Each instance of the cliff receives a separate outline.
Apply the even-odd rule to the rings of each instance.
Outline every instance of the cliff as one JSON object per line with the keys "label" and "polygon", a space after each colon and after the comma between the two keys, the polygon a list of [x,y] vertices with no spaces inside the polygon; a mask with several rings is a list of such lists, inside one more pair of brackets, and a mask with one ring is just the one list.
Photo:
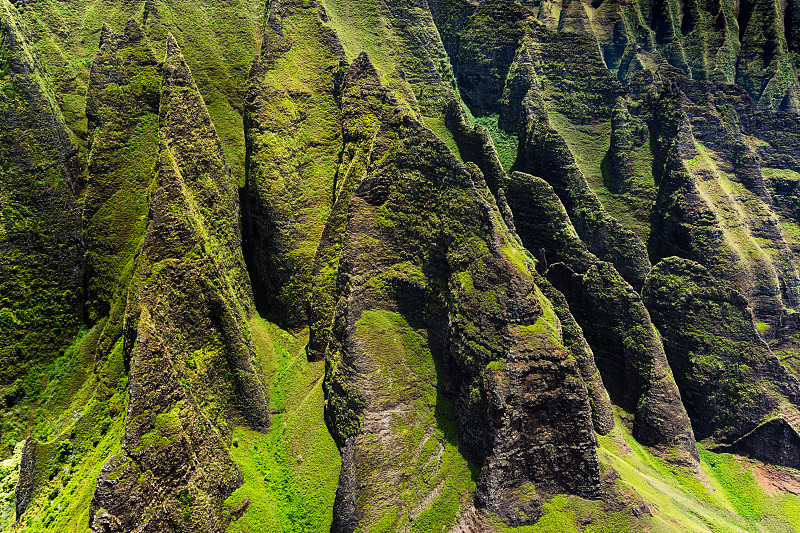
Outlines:
{"label": "cliff", "polygon": [[800,531],[800,280],[794,255],[800,250],[800,3],[757,0],[662,1],[502,0],[429,0],[109,1],[0,0],[0,531],[271,532]]}

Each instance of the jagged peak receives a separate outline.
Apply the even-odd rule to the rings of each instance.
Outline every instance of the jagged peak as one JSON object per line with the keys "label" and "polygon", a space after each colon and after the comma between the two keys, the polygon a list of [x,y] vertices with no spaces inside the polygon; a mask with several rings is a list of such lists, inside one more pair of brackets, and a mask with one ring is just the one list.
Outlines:
{"label": "jagged peak", "polygon": [[380,75],[370,59],[369,55],[366,51],[362,51],[359,55],[353,62],[348,70],[346,78],[348,85],[353,85],[360,81],[368,81],[380,84]]}
{"label": "jagged peak", "polygon": [[176,87],[186,87],[197,90],[193,77],[174,35],[170,32],[167,37],[167,45],[164,63],[164,75],[163,82],[165,86]]}
{"label": "jagged peak", "polygon": [[135,42],[140,41],[145,39],[145,36],[141,26],[135,19],[131,18],[126,22],[124,30],[124,34],[126,41],[131,42]]}
{"label": "jagged peak", "polygon": [[106,22],[104,22],[101,29],[101,34],[99,47],[102,48],[108,45],[117,35],[110,27]]}
{"label": "jagged peak", "polygon": [[147,26],[149,19],[151,15],[158,17],[158,5],[157,0],[146,0],[144,6],[142,22],[142,26]]}
{"label": "jagged peak", "polygon": [[256,53],[254,57],[248,77],[250,83],[258,82],[263,75],[266,69],[264,65],[263,55],[263,51],[262,53]]}

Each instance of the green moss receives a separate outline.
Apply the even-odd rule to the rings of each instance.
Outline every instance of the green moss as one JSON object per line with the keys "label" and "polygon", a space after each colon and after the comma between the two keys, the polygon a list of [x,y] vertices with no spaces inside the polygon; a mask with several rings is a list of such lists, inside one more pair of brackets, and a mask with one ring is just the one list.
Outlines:
{"label": "green moss", "polygon": [[[509,527],[494,519],[494,524],[501,533],[630,533],[642,531],[670,531],[670,529],[661,527],[647,515],[637,518],[629,511],[616,511],[610,510],[599,501],[586,500],[573,496],[557,495],[542,505],[542,516],[532,525],[516,527]],[[635,504],[640,503],[626,499],[626,503]]]}
{"label": "green moss", "polygon": [[[7,385],[18,379],[27,381],[26,374],[40,374],[71,343],[81,323],[82,269],[80,238],[80,206],[73,189],[83,178],[78,145],[65,126],[50,80],[44,70],[19,12],[10,2],[4,2],[0,7],[3,28],[0,47],[0,84],[3,90],[0,100],[0,248],[0,384]],[[46,381],[26,384],[25,395],[36,394]],[[14,449],[5,445],[0,451],[0,458],[6,458]],[[2,419],[17,418],[16,414],[2,413]]]}
{"label": "green moss", "polygon": [[519,246],[509,243],[502,248],[503,256],[522,273],[529,275],[531,271],[529,267],[535,266],[535,260],[531,254],[525,249]]}
{"label": "green moss", "polygon": [[332,507],[339,473],[340,455],[324,423],[322,381],[324,362],[308,363],[304,349],[307,331],[296,336],[257,317],[250,321],[261,368],[270,378],[271,408],[274,413],[272,430],[266,435],[241,427],[234,429],[230,454],[244,474],[244,484],[229,497],[225,504],[228,511],[234,511],[248,498],[250,503],[242,517],[231,522],[228,532],[329,532],[332,518]]}
{"label": "green moss", "polygon": [[140,444],[135,451],[140,452],[149,446],[154,446],[158,448],[164,448],[175,442],[178,433],[181,428],[180,420],[179,416],[185,401],[179,401],[168,411],[158,414],[153,417],[153,429],[141,437]]}
{"label": "green moss", "polygon": [[387,86],[404,106],[415,115],[441,121],[446,104],[454,98],[455,81],[450,63],[431,18],[424,10],[377,0],[364,0],[356,4],[346,0],[323,0],[323,4],[329,16],[328,24],[335,30],[344,48],[348,61],[352,61],[362,52],[367,52],[373,65],[381,72],[382,83]]}
{"label": "green moss", "polygon": [[501,528],[502,533],[578,533],[582,530],[576,523],[576,514],[575,510],[570,508],[570,501],[567,496],[560,495],[554,498],[542,506],[542,517],[532,526],[525,526],[512,528],[506,527]]}
{"label": "green moss", "polygon": [[626,185],[627,191],[620,193],[612,193],[608,187],[608,157],[611,140],[611,123],[587,124],[576,124],[566,116],[552,111],[549,116],[552,125],[566,142],[590,188],[597,196],[605,210],[622,225],[636,233],[644,243],[649,235],[650,211],[656,196],[656,189],[653,179],[651,166],[653,157],[648,142],[630,154],[629,162],[633,170],[633,180]]}
{"label": "green moss", "polygon": [[[61,358],[52,364],[48,374],[52,377],[41,395],[43,401],[36,397],[29,400],[39,404],[31,433],[44,441],[37,446],[36,480],[32,500],[19,531],[34,532],[46,530],[68,531],[83,530],[90,521],[90,504],[100,470],[108,458],[120,451],[128,393],[128,385],[122,359],[121,340],[107,357],[95,362],[94,354],[103,327],[102,323],[89,330],[84,329]],[[0,530],[6,531],[10,522],[0,522]]]}
{"label": "green moss", "polygon": [[[216,0],[189,1],[183,0],[163,0],[151,3],[154,9],[147,14],[146,34],[156,49],[157,56],[163,57],[167,33],[172,32],[184,50],[218,132],[236,181],[242,183],[244,179],[244,141],[241,112],[247,77],[258,39],[258,12],[253,5],[242,2],[229,3]],[[98,48],[102,25],[106,22],[113,30],[120,31],[131,17],[142,24],[144,17],[143,2],[121,3],[108,0],[79,0],[75,2],[43,2],[23,14],[50,77],[69,126],[83,140],[87,134],[86,118],[78,104],[86,95],[91,62]]]}
{"label": "green moss", "polygon": [[[539,316],[534,324],[526,326],[516,326],[519,335],[523,341],[540,348],[544,346],[548,347],[553,346],[562,346],[561,330],[561,326],[552,304],[537,286],[535,292],[543,313]],[[544,343],[545,339],[549,340],[549,344]]]}
{"label": "green moss", "polygon": [[[452,405],[438,389],[439,369],[428,346],[427,333],[412,327],[401,314],[380,310],[367,310],[356,324],[356,339],[367,344],[368,355],[381,370],[382,386],[378,403],[408,406],[392,416],[391,457],[384,457],[373,435],[362,435],[362,460],[371,467],[358,470],[371,502],[387,498],[396,503],[375,516],[376,511],[364,510],[374,517],[375,530],[424,532],[449,530],[464,509],[464,495],[475,491],[476,471],[460,453]],[[405,473],[398,486],[386,486],[381,471],[398,463],[406,465]]]}
{"label": "green moss", "polygon": [[453,135],[445,125],[444,117],[423,117],[423,120],[426,126],[434,132],[439,138],[443,140],[452,153],[461,161],[463,162],[458,145]]}
{"label": "green moss", "polygon": [[[310,295],[315,255],[336,196],[336,181],[342,141],[341,109],[335,93],[343,56],[330,29],[319,22],[317,5],[309,4],[284,15],[274,8],[270,15],[281,27],[280,33],[268,27],[264,46],[282,50],[257,61],[248,93],[252,102],[245,109],[248,127],[246,133],[249,200],[245,206],[245,233],[253,236],[249,261],[253,270],[254,290],[259,309],[283,327],[298,327],[307,321],[307,302]],[[263,227],[281,228],[280,232],[264,234]]]}
{"label": "green moss", "polygon": [[496,361],[491,361],[486,365],[485,369],[490,372],[498,372],[504,369],[506,362],[505,360],[498,360]]}
{"label": "green moss", "polygon": [[485,127],[488,131],[491,137],[502,166],[507,173],[510,172],[516,161],[518,151],[519,141],[516,135],[508,133],[500,128],[498,123],[499,115],[493,114],[480,117],[475,117],[475,122]]}
{"label": "green moss", "polygon": [[717,454],[700,448],[701,463],[699,472],[668,463],[653,454],[625,433],[618,417],[616,427],[608,436],[598,436],[598,452],[602,465],[613,468],[619,475],[616,488],[636,498],[642,498],[654,513],[649,522],[654,531],[720,531],[724,532],[745,531],[797,531],[797,521],[793,513],[800,499],[793,495],[769,493],[757,484],[748,461],[729,454]]}

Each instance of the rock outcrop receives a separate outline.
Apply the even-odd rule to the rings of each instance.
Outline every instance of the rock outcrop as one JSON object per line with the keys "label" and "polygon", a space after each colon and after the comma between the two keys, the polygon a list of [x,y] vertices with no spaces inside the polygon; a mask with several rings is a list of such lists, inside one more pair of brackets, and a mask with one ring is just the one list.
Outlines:
{"label": "rock outcrop", "polygon": [[711,438],[724,449],[746,454],[758,459],[796,468],[800,454],[798,445],[800,382],[783,367],[757,333],[755,321],[744,297],[727,283],[712,276],[708,270],[691,261],[672,257],[659,262],[649,276],[642,295],[663,338],[665,350],[698,439]]}
{"label": "rock outcrop", "polygon": [[270,423],[266,392],[252,360],[254,349],[246,319],[252,304],[241,248],[238,219],[238,197],[222,148],[202,99],[173,37],[168,38],[159,108],[159,162],[148,223],[129,289],[124,350],[131,385],[122,452],[108,461],[100,475],[92,503],[94,514],[92,526],[95,531],[223,531],[222,503],[241,481],[241,475],[228,455],[229,421],[238,419],[257,429],[267,429]]}
{"label": "rock outcrop", "polygon": [[265,40],[252,68],[245,118],[247,147],[247,180],[244,196],[244,233],[247,244],[247,259],[251,266],[257,304],[279,324],[296,327],[307,322],[314,255],[330,211],[331,191],[336,185],[336,169],[341,142],[341,121],[338,101],[345,53],[334,32],[323,24],[318,15],[319,5],[282,1],[270,4]]}
{"label": "rock outcrop", "polygon": [[[640,441],[659,449],[674,460],[691,464],[697,459],[694,436],[660,340],[639,295],[620,275],[611,264],[600,261],[590,252],[579,238],[553,188],[542,179],[520,173],[511,175],[507,194],[520,238],[527,248],[535,253],[547,279],[563,294],[593,353],[605,387],[614,402],[633,414],[633,433]],[[592,371],[593,361],[586,374]]]}
{"label": "rock outcrop", "polygon": [[122,34],[117,34],[107,26],[104,27],[98,54],[93,63],[87,95],[87,117],[89,124],[90,147],[87,184],[83,212],[86,253],[87,304],[89,319],[94,322],[108,315],[115,300],[125,295],[132,260],[146,228],[148,209],[148,189],[153,181],[158,157],[158,114],[161,74],[158,63],[138,23],[130,19]]}
{"label": "rock outcrop", "polygon": [[[551,304],[536,286],[530,270],[534,264],[506,228],[476,165],[463,166],[430,131],[408,114],[385,87],[363,53],[348,70],[342,98],[345,142],[342,179],[335,209],[347,212],[337,229],[340,247],[336,271],[336,310],[326,357],[327,421],[342,450],[343,461],[333,531],[354,531],[356,527],[368,528],[395,512],[398,527],[406,516],[424,515],[428,506],[451,496],[457,486],[435,457],[462,456],[451,449],[456,438],[465,457],[481,467],[476,496],[477,505],[516,524],[537,513],[544,492],[563,491],[592,497],[599,493],[599,469],[593,450],[592,423],[588,392],[577,366],[563,346],[558,318]],[[427,471],[434,481],[420,487],[415,480],[417,468]],[[322,244],[318,257],[337,255]],[[409,485],[410,498],[395,489]],[[410,465],[401,472],[392,467],[397,463]],[[426,433],[428,416],[437,422]],[[455,423],[455,431],[448,435],[447,425]]]}
{"label": "rock outcrop", "polygon": [[0,159],[0,290],[0,383],[9,384],[25,376],[34,364],[48,364],[68,345],[82,321],[83,250],[81,239],[81,193],[84,177],[84,165],[74,138],[66,127],[40,58],[15,7],[4,0],[0,4]]}
{"label": "rock outcrop", "polygon": [[[647,251],[641,239],[609,214],[595,191],[605,184],[603,170],[607,148],[602,144],[616,99],[622,93],[622,87],[597,59],[595,49],[586,37],[576,34],[555,34],[537,27],[523,42],[517,53],[516,67],[509,75],[506,98],[508,103],[500,122],[508,129],[519,133],[520,151],[516,166],[519,170],[540,177],[552,185],[565,207],[574,227],[589,250],[602,260],[612,263],[624,278],[636,288],[640,288],[650,267]],[[581,63],[567,72],[557,66],[568,58]],[[606,206],[617,206],[612,202],[607,202]]]}

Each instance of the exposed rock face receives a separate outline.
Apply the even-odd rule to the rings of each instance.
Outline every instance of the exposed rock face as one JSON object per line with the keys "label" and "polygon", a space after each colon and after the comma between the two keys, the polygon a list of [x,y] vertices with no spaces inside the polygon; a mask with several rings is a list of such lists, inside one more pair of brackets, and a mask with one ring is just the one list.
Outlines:
{"label": "exposed rock face", "polygon": [[698,439],[712,438],[725,447],[763,460],[794,467],[800,455],[798,434],[800,382],[783,368],[756,331],[755,323],[745,298],[725,282],[714,278],[706,269],[691,261],[672,257],[660,262],[649,276],[642,296],[664,340],[664,346]]}
{"label": "exposed rock face", "polygon": [[344,51],[332,30],[322,24],[318,16],[319,4],[281,1],[271,4],[265,41],[252,69],[246,117],[247,165],[244,228],[258,306],[268,311],[279,324],[298,326],[307,322],[314,255],[330,210],[331,190],[335,185],[338,154],[341,144],[341,119],[337,99],[341,77],[339,63],[344,63]]}
{"label": "exposed rock face", "polygon": [[7,384],[26,374],[33,364],[51,361],[75,334],[82,317],[83,252],[81,242],[80,194],[84,170],[78,149],[64,123],[36,50],[30,43],[15,7],[5,0],[0,3],[0,165],[0,333],[0,383]]}
{"label": "exposed rock face", "polygon": [[650,2],[625,2],[615,0],[589,4],[577,1],[544,1],[538,2],[520,2],[543,26],[552,31],[577,33],[589,36],[596,42],[602,59],[608,67],[627,83],[637,71],[652,69],[655,64],[666,62],[697,79],[741,84],[757,102],[760,109],[778,111],[797,111],[798,85],[792,70],[790,52],[798,49],[796,23],[798,17],[796,5],[790,2],[783,6],[774,2],[754,0],[733,4],[716,0],[684,3],[673,0]]}
{"label": "exposed rock face", "polygon": [[147,190],[153,180],[158,154],[158,110],[161,75],[158,64],[139,25],[131,19],[120,36],[104,26],[99,52],[92,65],[87,98],[87,114],[91,139],[87,185],[83,211],[87,269],[87,296],[90,318],[93,322],[108,315],[113,301],[126,291],[126,278],[131,268],[130,263],[146,228],[148,211]]}
{"label": "exposed rock face", "polygon": [[443,41],[453,64],[453,70],[459,82],[460,93],[471,110],[478,115],[499,112],[507,74],[525,31],[525,20],[529,16],[523,7],[500,0],[488,0],[474,5],[467,2],[430,1],[432,14],[438,27],[444,30]]}
{"label": "exposed rock face", "polygon": [[[691,427],[659,338],[640,297],[609,263],[602,262],[589,252],[571,225],[565,209],[552,188],[540,178],[514,172],[509,182],[508,194],[509,204],[515,215],[515,226],[522,242],[537,255],[547,278],[564,296],[594,354],[606,388],[615,402],[634,414],[633,434],[644,443],[667,451],[680,461],[691,463],[698,459]],[[595,362],[586,358],[585,376],[591,372]]]}
{"label": "exposed rock face", "polygon": [[[342,167],[347,169],[335,208],[344,204],[348,216],[341,227],[341,252],[337,274],[337,307],[327,356],[328,424],[343,449],[343,466],[337,501],[334,531],[349,531],[374,524],[391,508],[407,508],[415,515],[444,494],[433,483],[406,502],[393,487],[412,483],[414,468],[398,472],[393,464],[428,460],[412,450],[428,450],[425,441],[407,440],[402,435],[435,413],[439,433],[449,416],[448,397],[453,400],[457,433],[468,458],[483,466],[475,496],[479,505],[515,523],[537,512],[541,491],[565,491],[590,496],[598,494],[599,472],[593,450],[588,392],[577,367],[563,347],[558,318],[530,274],[531,263],[508,232],[476,166],[463,167],[432,134],[401,108],[388,90],[383,88],[366,55],[360,56],[348,71],[342,98],[345,149]],[[419,406],[420,395],[435,383],[439,389],[433,413]]]}
{"label": "exposed rock face", "polygon": [[[709,83],[695,82],[665,68],[657,73],[656,83],[657,97],[651,102],[653,131],[671,142],[658,146],[654,154],[654,176],[659,184],[659,192],[652,216],[651,251],[656,258],[678,255],[699,262],[720,278],[731,279],[737,289],[744,293],[753,308],[757,320],[770,326],[761,333],[766,339],[775,339],[785,308],[795,308],[798,302],[798,274],[790,250],[781,234],[762,175],[759,158],[746,134],[751,127],[752,101],[741,89],[723,88]],[[709,106],[709,94],[713,95],[714,104]]]}
{"label": "exposed rock face", "polygon": [[589,392],[594,428],[597,433],[605,436],[614,426],[614,420],[611,402],[607,390],[603,383],[601,374],[596,365],[593,353],[585,337],[581,328],[570,311],[569,306],[564,295],[560,292],[542,276],[536,276],[536,283],[551,303],[561,325],[564,346],[575,359],[579,366],[581,374]]}
{"label": "exposed rock face", "polygon": [[37,440],[30,438],[25,441],[20,467],[19,477],[15,491],[15,505],[16,519],[19,520],[25,512],[31,500],[35,482],[35,463]]}
{"label": "exposed rock face", "polygon": [[[707,472],[714,456],[696,446],[800,469],[800,279],[795,260],[800,248],[800,1],[734,0],[269,0],[264,3],[219,1],[65,2],[0,0],[0,461],[17,450],[0,475],[0,529],[71,530],[89,527],[95,532],[228,531],[292,530],[494,532],[558,517],[565,527],[658,530],[659,521],[682,527],[664,507],[650,517],[629,468],[656,453],[658,483]],[[702,512],[684,511],[696,527],[763,527],[724,501],[719,524],[708,514],[717,493],[703,493]],[[791,522],[766,515],[763,528],[778,529]]]}
{"label": "exposed rock face", "polygon": [[[130,383],[130,395],[122,453],[105,464],[93,498],[94,531],[223,531],[221,504],[242,480],[227,452],[227,417],[235,413],[254,428],[265,429],[269,426],[266,392],[252,364],[253,345],[245,319],[251,305],[238,228],[238,199],[222,149],[202,100],[175,41],[170,36],[164,65],[159,118],[159,166],[149,221],[129,291],[125,351]],[[202,408],[211,401],[220,406],[213,411]]]}
{"label": "exposed rock face", "polygon": [[[542,178],[552,185],[564,205],[575,228],[589,250],[601,259],[613,263],[625,279],[635,287],[641,287],[650,266],[645,246],[633,231],[623,226],[608,214],[592,189],[597,188],[604,178],[601,171],[605,152],[583,141],[603,134],[604,122],[609,119],[617,97],[621,94],[622,88],[597,59],[592,44],[586,37],[575,34],[554,34],[537,27],[523,42],[517,53],[516,68],[509,76],[506,96],[508,103],[500,122],[509,129],[519,131],[521,151],[516,165],[520,170]],[[567,58],[580,62],[574,70],[565,71],[556,66]]]}

